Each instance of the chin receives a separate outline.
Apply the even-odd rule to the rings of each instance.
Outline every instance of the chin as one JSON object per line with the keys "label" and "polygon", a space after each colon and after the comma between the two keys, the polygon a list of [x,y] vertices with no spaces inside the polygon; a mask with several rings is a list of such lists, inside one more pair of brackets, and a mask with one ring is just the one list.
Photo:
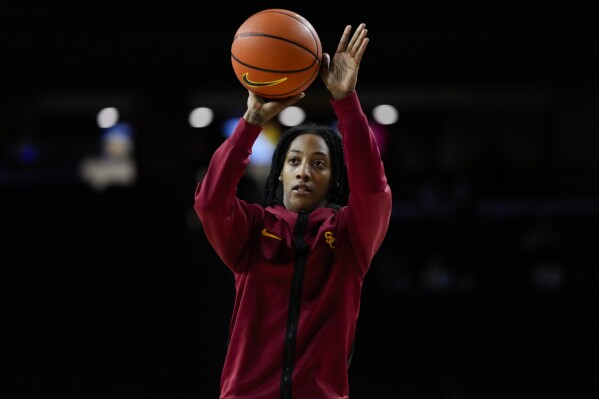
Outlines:
{"label": "chin", "polygon": [[297,207],[295,208],[297,212],[310,212],[318,208],[318,207],[314,205],[309,205],[311,206],[305,206]]}
{"label": "chin", "polygon": [[314,209],[313,208],[312,206],[303,205],[291,204],[287,204],[285,205],[287,209],[300,213],[301,212],[308,212]]}

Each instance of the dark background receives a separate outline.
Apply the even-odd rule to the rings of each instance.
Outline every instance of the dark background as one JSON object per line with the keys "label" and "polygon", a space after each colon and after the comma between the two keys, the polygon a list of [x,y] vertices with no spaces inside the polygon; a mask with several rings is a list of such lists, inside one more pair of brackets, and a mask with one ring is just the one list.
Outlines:
{"label": "dark background", "polygon": [[[6,398],[216,398],[233,300],[233,278],[209,246],[191,208],[199,174],[223,139],[218,127],[196,130],[187,125],[187,115],[194,106],[214,106],[217,121],[243,111],[247,95],[233,76],[228,50],[237,27],[250,15],[265,8],[289,8],[306,17],[318,32],[325,52],[333,52],[345,24],[367,23],[371,39],[359,75],[358,90],[366,114],[381,101],[399,108],[400,121],[389,128],[389,140],[383,156],[395,203],[389,233],[366,278],[350,379],[352,398],[597,398],[599,261],[596,250],[599,222],[599,36],[596,22],[587,15],[570,18],[562,9],[548,13],[504,3],[501,9],[412,9],[400,3],[391,11],[374,2],[358,6],[297,3],[292,6],[265,2],[214,5],[192,2],[181,4],[47,6],[8,6],[2,16],[0,174],[2,358],[9,383],[0,388]],[[104,106],[117,106],[136,131],[135,153],[139,176],[135,186],[94,191],[77,177],[76,164],[84,153],[98,145],[97,111]],[[301,102],[311,118],[325,123],[332,115],[324,89],[318,79]],[[15,150],[26,139],[44,148],[39,163],[20,164]],[[258,195],[246,181],[239,193],[249,198]]]}

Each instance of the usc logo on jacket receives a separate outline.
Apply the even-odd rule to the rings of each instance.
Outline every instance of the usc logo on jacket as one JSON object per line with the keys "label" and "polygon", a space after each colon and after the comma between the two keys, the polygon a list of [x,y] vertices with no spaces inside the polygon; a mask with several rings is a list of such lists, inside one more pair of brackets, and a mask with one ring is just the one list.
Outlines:
{"label": "usc logo on jacket", "polygon": [[329,245],[331,249],[334,249],[335,247],[335,243],[336,239],[333,235],[331,231],[326,231],[324,234],[325,242]]}

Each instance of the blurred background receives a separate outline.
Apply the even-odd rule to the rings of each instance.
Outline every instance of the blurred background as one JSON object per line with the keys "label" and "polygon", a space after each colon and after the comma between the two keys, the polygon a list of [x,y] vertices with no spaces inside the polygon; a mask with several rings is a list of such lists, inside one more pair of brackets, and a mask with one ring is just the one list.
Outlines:
{"label": "blurred background", "polygon": [[[247,94],[233,75],[229,51],[235,31],[247,17],[265,8],[288,8],[307,18],[318,32],[325,52],[334,52],[345,24],[367,23],[371,40],[360,70],[358,92],[379,142],[394,200],[390,230],[366,277],[350,378],[352,398],[596,398],[599,367],[598,321],[599,261],[597,246],[599,219],[599,28],[592,18],[572,19],[556,10],[552,15],[505,6],[499,10],[415,10],[400,4],[394,12],[372,3],[354,7],[264,2],[208,5],[191,1],[183,5],[86,3],[85,7],[9,6],[3,11],[0,122],[0,194],[2,325],[2,360],[8,382],[0,388],[4,398],[217,398],[233,300],[233,277],[210,247],[192,208],[194,190],[213,152],[245,109]],[[334,118],[323,83],[317,79],[300,104],[308,119],[329,124]],[[258,166],[241,181],[238,195],[249,200],[260,200],[263,172]],[[383,122],[376,118],[381,106],[398,114]],[[277,121],[271,128],[274,136],[286,127]]]}

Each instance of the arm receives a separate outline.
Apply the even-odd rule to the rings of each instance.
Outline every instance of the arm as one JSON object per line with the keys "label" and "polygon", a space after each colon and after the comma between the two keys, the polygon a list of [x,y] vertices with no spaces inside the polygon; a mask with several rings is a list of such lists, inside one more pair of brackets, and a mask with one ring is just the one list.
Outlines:
{"label": "arm", "polygon": [[241,118],[234,132],[214,153],[204,176],[196,188],[194,206],[196,212],[202,223],[207,238],[215,250],[227,266],[234,269],[251,231],[253,223],[249,205],[236,197],[236,189],[248,163],[252,145],[258,136],[261,130],[260,126],[252,125]]}
{"label": "arm", "polygon": [[214,153],[211,160],[206,173],[196,189],[194,201],[194,208],[203,225],[208,240],[221,258],[231,269],[235,269],[239,257],[243,251],[251,232],[255,217],[262,211],[258,205],[250,205],[236,197],[236,190],[239,182],[250,160],[251,149],[263,126],[283,109],[304,97],[303,93],[285,100],[267,102],[249,91],[247,103],[247,110],[240,120],[233,133]]}
{"label": "arm", "polygon": [[361,265],[367,267],[382,243],[389,226],[392,204],[391,190],[388,184],[376,139],[360,106],[357,94],[355,92],[340,100],[333,100],[332,104],[338,117],[338,128],[343,137],[344,155],[346,163],[350,192],[347,210],[348,214],[348,225],[353,246],[356,250]]}
{"label": "arm", "polygon": [[321,76],[332,96],[331,104],[338,118],[338,128],[343,138],[344,153],[350,188],[350,196],[347,209],[349,231],[353,246],[365,273],[372,259],[382,243],[388,229],[392,202],[391,191],[388,185],[379,149],[374,134],[368,124],[368,120],[361,107],[355,90],[360,62],[368,44],[367,31],[364,24],[360,24],[350,41],[351,26],[346,26],[333,59],[325,53]]}

